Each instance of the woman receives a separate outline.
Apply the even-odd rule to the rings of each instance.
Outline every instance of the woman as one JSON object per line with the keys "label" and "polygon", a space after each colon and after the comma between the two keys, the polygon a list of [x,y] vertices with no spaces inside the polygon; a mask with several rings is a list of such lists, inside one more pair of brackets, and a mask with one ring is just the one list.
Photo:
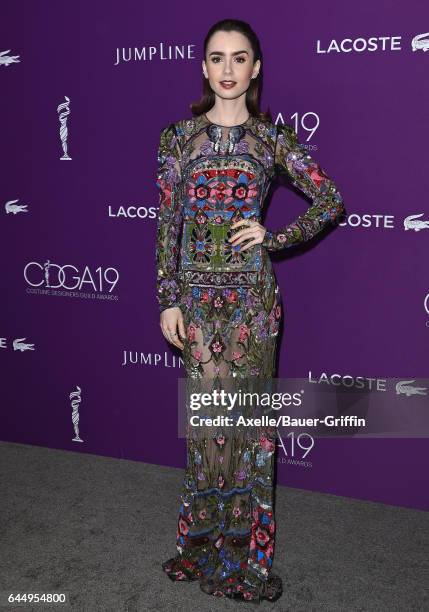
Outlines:
{"label": "woman", "polygon": [[[237,20],[224,20],[211,27],[204,42],[204,92],[201,101],[191,107],[195,116],[169,125],[160,132],[157,184],[160,190],[160,200],[156,250],[158,299],[161,312],[160,326],[166,339],[182,350],[187,378],[203,385],[215,381],[269,379],[274,376],[277,337],[281,313],[281,297],[268,253],[307,241],[327,225],[334,224],[344,211],[342,199],[333,182],[307,153],[291,125],[273,125],[269,114],[260,112],[261,53],[258,39],[247,23]],[[272,570],[276,526],[273,508],[273,480],[276,445],[271,435],[230,434],[223,429],[197,439],[187,435],[187,465],[178,520],[176,545],[178,554],[161,565],[173,581],[199,580],[200,588],[209,594],[259,602],[264,598],[273,601],[282,594],[282,581]],[[271,182],[277,172],[284,172],[300,190],[312,200],[312,206],[293,223],[277,231],[268,231],[260,222],[264,200]]]}

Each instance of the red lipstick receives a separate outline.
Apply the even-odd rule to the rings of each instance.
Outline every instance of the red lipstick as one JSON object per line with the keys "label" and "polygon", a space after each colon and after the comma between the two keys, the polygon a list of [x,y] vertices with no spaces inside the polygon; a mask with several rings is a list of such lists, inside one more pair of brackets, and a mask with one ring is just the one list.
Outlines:
{"label": "red lipstick", "polygon": [[236,82],[234,81],[229,81],[225,80],[220,82],[221,86],[226,89],[229,89],[235,86],[236,84]]}

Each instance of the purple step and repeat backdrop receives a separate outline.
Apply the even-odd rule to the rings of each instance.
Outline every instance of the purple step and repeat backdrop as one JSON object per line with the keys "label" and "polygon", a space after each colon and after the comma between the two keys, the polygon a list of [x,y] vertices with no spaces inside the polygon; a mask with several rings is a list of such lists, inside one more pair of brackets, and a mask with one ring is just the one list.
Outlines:
{"label": "purple step and repeat backdrop", "polygon": [[[412,386],[428,374],[429,307],[429,217],[427,188],[429,125],[429,8],[424,0],[401,3],[379,0],[352,5],[341,1],[310,2],[275,2],[265,6],[241,2],[217,2],[203,11],[201,2],[3,2],[0,35],[2,298],[1,321],[2,399],[1,440],[179,467],[185,467],[185,442],[177,433],[177,381],[185,375],[179,352],[169,346],[161,335],[155,293],[154,243],[157,217],[156,156],[160,130],[171,122],[192,116],[188,105],[200,97],[202,45],[207,30],[216,20],[231,17],[247,20],[259,35],[265,57],[262,108],[270,107],[274,123],[290,122],[309,151],[336,181],[347,207],[347,219],[333,232],[300,254],[273,259],[284,302],[285,316],[279,356],[278,377],[300,377],[358,386],[363,379],[382,394],[394,376]],[[277,480],[283,485],[422,509],[428,509],[427,462],[429,441],[424,437],[318,439],[307,456],[287,438],[278,454]],[[295,219],[308,205],[303,197],[283,185],[274,190],[264,224],[275,229]],[[423,390],[420,401],[428,403],[428,389]]]}

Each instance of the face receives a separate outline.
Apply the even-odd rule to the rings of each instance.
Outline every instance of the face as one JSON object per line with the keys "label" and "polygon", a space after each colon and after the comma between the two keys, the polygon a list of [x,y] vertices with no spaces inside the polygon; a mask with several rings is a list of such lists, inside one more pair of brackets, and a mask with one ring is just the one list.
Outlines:
{"label": "face", "polygon": [[260,59],[253,63],[253,52],[247,37],[238,32],[230,32],[218,31],[211,38],[207,47],[206,61],[202,62],[203,73],[209,80],[210,86],[216,94],[225,99],[235,99],[247,91],[252,78],[257,77],[260,67]]}

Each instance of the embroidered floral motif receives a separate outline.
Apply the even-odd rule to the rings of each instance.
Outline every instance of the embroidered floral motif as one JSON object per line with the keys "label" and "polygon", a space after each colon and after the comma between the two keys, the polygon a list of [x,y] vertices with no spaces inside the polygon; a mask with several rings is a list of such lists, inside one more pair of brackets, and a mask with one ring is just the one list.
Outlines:
{"label": "embroidered floral motif", "polygon": [[312,204],[305,213],[299,216],[296,221],[277,231],[267,231],[263,244],[269,251],[276,251],[311,239],[327,225],[336,223],[345,211],[342,197],[332,180],[309,154],[303,145],[299,143],[296,133],[290,125],[278,125],[278,133],[274,155],[274,162],[279,171],[288,175],[292,180],[292,184],[312,200]]}
{"label": "embroidered floral motif", "polygon": [[[161,132],[158,156],[158,185],[160,193],[156,246],[158,302],[160,310],[177,305],[182,310],[186,331],[182,356],[190,381],[247,380],[257,377],[269,379],[274,376],[276,345],[282,313],[282,301],[268,252],[283,249],[309,240],[326,226],[335,223],[345,211],[341,195],[333,182],[298,141],[295,131],[288,125],[277,126],[252,117],[242,125],[230,129],[212,124],[203,116],[171,124]],[[176,556],[163,563],[164,570],[172,580],[199,580],[201,589],[217,597],[230,597],[257,602],[264,598],[274,601],[282,592],[281,578],[272,572],[276,528],[273,503],[273,484],[276,444],[274,436],[262,435],[250,439],[225,435],[224,430],[202,439],[187,438],[187,461],[176,533]],[[296,221],[276,231],[267,230],[263,243],[244,251],[229,242],[232,222],[241,219],[260,219],[271,181],[277,172],[285,173],[302,193],[311,199],[311,205]]]}

